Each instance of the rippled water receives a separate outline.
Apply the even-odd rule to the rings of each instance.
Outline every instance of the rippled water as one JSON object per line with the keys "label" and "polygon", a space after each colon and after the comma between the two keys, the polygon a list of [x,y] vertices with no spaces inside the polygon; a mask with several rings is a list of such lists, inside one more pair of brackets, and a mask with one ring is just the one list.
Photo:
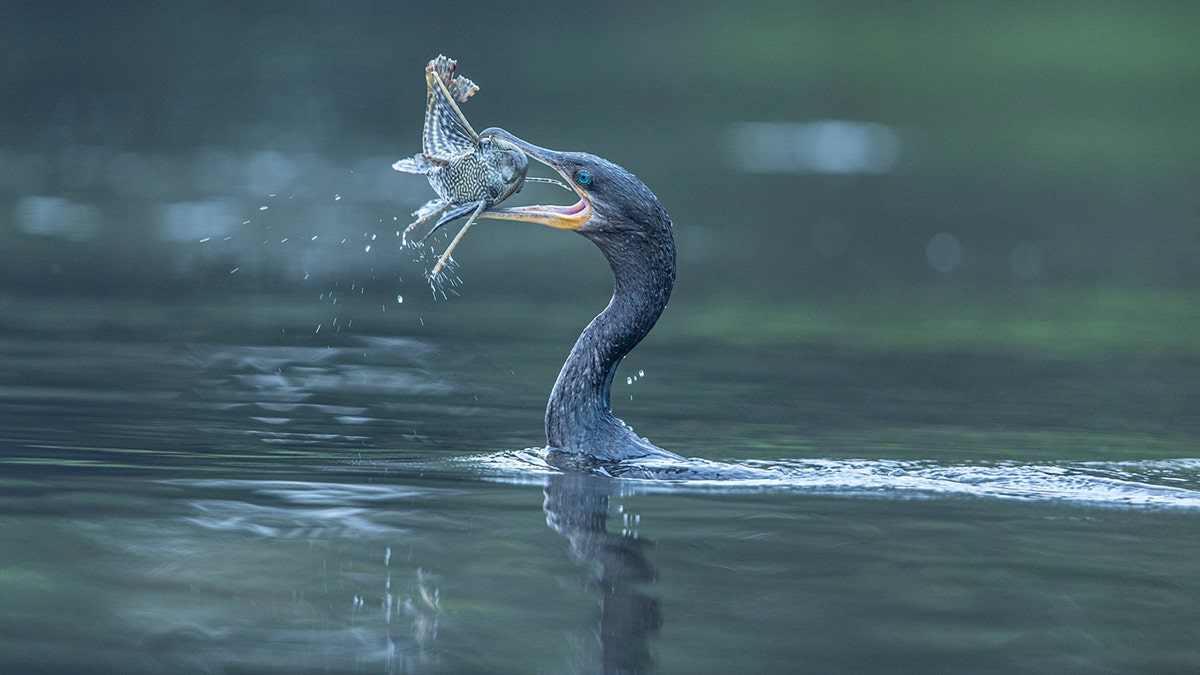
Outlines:
{"label": "rippled water", "polygon": [[9,323],[0,332],[0,666],[14,672],[34,671],[681,672],[932,672],[1187,672],[1200,668],[1200,539],[1200,423],[1194,417],[1200,363],[1194,355],[878,349],[785,340],[738,343],[671,331],[670,321],[629,359],[613,395],[617,412],[658,443],[683,455],[759,469],[757,478],[727,481],[641,481],[558,475],[529,447],[540,444],[543,398],[587,308],[551,303],[457,301],[359,315],[357,328],[331,332],[327,307],[254,297],[241,303],[5,303]]}

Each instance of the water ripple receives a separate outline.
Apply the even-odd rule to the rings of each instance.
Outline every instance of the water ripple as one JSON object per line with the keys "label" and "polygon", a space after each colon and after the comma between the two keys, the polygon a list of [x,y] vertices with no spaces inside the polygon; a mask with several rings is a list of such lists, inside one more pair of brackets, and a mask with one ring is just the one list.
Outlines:
{"label": "water ripple", "polygon": [[[846,459],[751,460],[730,464],[691,458],[677,461],[663,459],[623,463],[621,479],[627,489],[637,492],[668,492],[699,489],[712,490],[787,489],[827,495],[890,498],[934,498],[944,496],[966,496],[1010,500],[1084,503],[1101,506],[1200,509],[1200,459],[1024,464],[1009,462],[986,464],[941,465],[930,461]],[[490,480],[524,483],[541,481],[556,469],[546,463],[544,451],[527,450],[466,458]]]}
{"label": "water ripple", "polygon": [[[412,500],[431,496],[435,491],[400,485],[363,485],[299,481],[213,480],[180,480],[160,482],[189,489],[223,493],[232,492],[256,499],[196,498],[185,501],[193,513],[185,521],[210,531],[247,533],[274,538],[307,538],[337,536],[357,537],[407,532],[408,528],[389,521],[397,515],[410,512]],[[275,503],[257,503],[263,500]]]}
{"label": "water ripple", "polygon": [[206,530],[226,532],[239,532],[274,538],[295,538],[358,537],[402,533],[407,530],[373,521],[369,509],[344,507],[330,507],[306,509],[271,507],[230,500],[199,500],[190,502],[191,507],[196,510],[197,514],[184,520]]}

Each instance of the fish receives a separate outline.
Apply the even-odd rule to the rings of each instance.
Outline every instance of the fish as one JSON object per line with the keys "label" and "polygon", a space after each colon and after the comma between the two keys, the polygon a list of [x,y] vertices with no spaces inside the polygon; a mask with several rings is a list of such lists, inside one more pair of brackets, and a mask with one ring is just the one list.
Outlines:
{"label": "fish", "polygon": [[477,84],[462,75],[456,75],[457,61],[440,54],[426,65],[427,100],[422,139],[422,153],[394,162],[392,168],[401,172],[425,175],[437,195],[411,214],[417,219],[403,231],[402,242],[407,246],[409,233],[422,224],[436,218],[435,224],[417,243],[422,243],[443,225],[463,216],[470,216],[430,272],[430,277],[434,279],[451,259],[451,254],[467,231],[484,212],[521,190],[527,179],[528,157],[516,146],[502,138],[481,139],[458,107],[480,90]]}

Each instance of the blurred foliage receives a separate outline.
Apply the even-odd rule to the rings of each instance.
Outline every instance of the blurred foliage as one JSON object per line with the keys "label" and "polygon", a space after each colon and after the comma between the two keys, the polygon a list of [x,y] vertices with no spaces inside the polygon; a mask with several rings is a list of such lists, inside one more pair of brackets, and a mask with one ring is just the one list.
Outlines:
{"label": "blurred foliage", "polygon": [[[0,113],[0,285],[16,289],[228,288],[231,268],[261,287],[290,288],[307,274],[331,281],[375,278],[382,264],[417,279],[423,266],[393,245],[374,247],[388,259],[275,245],[283,238],[350,239],[383,232],[428,197],[424,183],[391,173],[388,163],[417,149],[423,104],[422,65],[437,53],[450,54],[483,89],[466,110],[477,127],[500,125],[545,146],[591,150],[629,167],[651,185],[676,220],[684,269],[698,270],[691,282],[752,291],[759,278],[739,273],[751,265],[783,293],[826,292],[850,280],[1009,284],[1012,247],[1032,241],[1046,259],[1036,281],[1191,287],[1200,276],[1200,53],[1193,35],[1200,11],[1194,3],[719,2],[607,3],[600,5],[355,2],[74,3],[9,2],[0,32],[0,81],[9,102]],[[890,175],[746,175],[732,170],[725,131],[735,122],[824,120],[879,122],[897,130],[903,140],[900,167]],[[466,279],[486,283],[537,273],[540,263],[566,249],[548,233],[495,226],[504,235],[473,233],[459,253]],[[28,196],[51,197],[99,222],[92,237],[31,230],[16,217]],[[233,234],[231,243],[197,249],[205,233],[164,235],[173,206],[200,203],[225,216],[212,232]],[[926,265],[924,246],[937,233],[951,233],[964,245],[962,264],[947,274]],[[832,255],[815,252],[812,234],[832,221],[846,229],[846,247]],[[285,215],[258,211],[275,194],[297,207]],[[261,176],[263,151],[277,153],[285,173]],[[594,254],[577,246],[566,253],[576,262]],[[333,195],[346,196],[337,212],[328,207]]]}
{"label": "blurred foliage", "polygon": [[768,301],[753,305],[732,301],[704,303],[701,310],[673,316],[662,332],[680,339],[710,339],[746,344],[801,342],[860,349],[915,353],[949,351],[1016,354],[1036,358],[1085,358],[1116,355],[1125,358],[1200,357],[1200,295],[1195,292],[1099,287],[1062,286],[1050,291],[1032,292],[1028,289],[1002,294],[981,289],[922,286],[896,286],[868,294],[847,292],[801,304],[774,304]]}

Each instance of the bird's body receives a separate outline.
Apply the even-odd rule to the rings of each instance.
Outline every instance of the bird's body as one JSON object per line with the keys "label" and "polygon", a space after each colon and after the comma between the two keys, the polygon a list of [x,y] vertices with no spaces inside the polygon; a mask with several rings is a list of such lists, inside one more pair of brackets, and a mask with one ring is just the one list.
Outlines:
{"label": "bird's body", "polygon": [[620,362],[650,331],[667,305],[675,282],[676,262],[671,221],[654,196],[631,174],[597,157],[585,155],[580,159],[594,174],[603,171],[594,181],[617,181],[640,187],[646,206],[634,228],[581,228],[580,233],[598,246],[614,272],[614,292],[609,304],[582,332],[559,374],[547,406],[546,422],[548,446],[569,456],[582,454],[606,462],[651,454],[659,450],[638,436],[611,412],[610,389]]}

